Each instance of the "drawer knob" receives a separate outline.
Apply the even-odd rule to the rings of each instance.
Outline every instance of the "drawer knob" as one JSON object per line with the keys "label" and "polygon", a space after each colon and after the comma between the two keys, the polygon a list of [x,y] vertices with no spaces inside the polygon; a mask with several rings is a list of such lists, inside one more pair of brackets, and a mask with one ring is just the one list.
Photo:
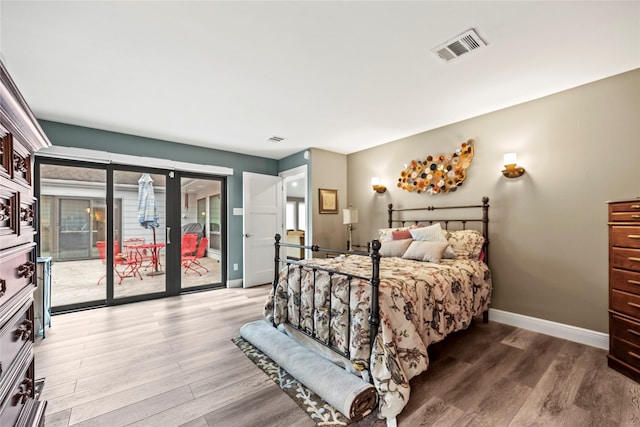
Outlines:
{"label": "drawer knob", "polygon": [[19,327],[19,328],[14,331],[14,333],[17,339],[22,339],[20,340],[25,341],[31,338],[33,322],[29,319],[25,319]]}
{"label": "drawer knob", "polygon": [[9,219],[10,217],[8,213],[10,206],[6,204],[2,203],[0,203],[0,221],[5,221]]}
{"label": "drawer knob", "polygon": [[28,223],[32,223],[34,219],[34,214],[33,210],[29,207],[25,208],[21,208],[21,220],[26,222]]}
{"label": "drawer knob", "polygon": [[33,381],[27,378],[22,381],[19,391],[14,396],[14,400],[17,404],[19,403],[24,404],[31,395],[32,397],[33,389]]}
{"label": "drawer knob", "polygon": [[32,277],[35,272],[35,265],[33,262],[29,261],[17,267],[17,269],[19,277],[29,278]]}

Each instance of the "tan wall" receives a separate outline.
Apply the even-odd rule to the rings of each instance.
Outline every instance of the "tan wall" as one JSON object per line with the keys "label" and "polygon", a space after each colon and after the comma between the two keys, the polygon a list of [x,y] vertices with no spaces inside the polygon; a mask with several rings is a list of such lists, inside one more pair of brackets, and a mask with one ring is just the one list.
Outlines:
{"label": "tan wall", "polygon": [[[314,148],[311,152],[311,175],[312,219],[313,223],[312,232],[312,244],[325,248],[345,249],[347,237],[346,227],[342,223],[342,209],[347,206],[347,156],[345,155]],[[319,214],[319,188],[326,189],[338,189],[338,214]],[[315,256],[324,256],[323,252]]]}
{"label": "tan wall", "polygon": [[[360,209],[360,224],[354,234],[354,241],[366,241],[375,237],[377,228],[386,226],[386,205],[391,202],[397,207],[409,207],[480,202],[482,196],[490,196],[490,216],[491,266],[494,279],[493,308],[604,332],[608,332],[608,268],[607,201],[640,196],[640,69],[553,95],[349,155],[347,159],[349,202]],[[470,137],[475,139],[475,156],[463,185],[457,192],[444,195],[411,194],[395,186],[404,163],[432,154],[449,153]],[[526,168],[526,175],[517,179],[506,179],[501,174],[503,153],[517,151],[519,164]],[[375,194],[370,185],[370,176],[379,176],[389,189],[382,195]]]}

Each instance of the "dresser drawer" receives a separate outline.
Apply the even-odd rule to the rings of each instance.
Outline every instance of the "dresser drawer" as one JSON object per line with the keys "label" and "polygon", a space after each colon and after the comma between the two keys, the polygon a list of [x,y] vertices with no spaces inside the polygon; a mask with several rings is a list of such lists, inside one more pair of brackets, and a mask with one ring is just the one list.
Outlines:
{"label": "dresser drawer", "polygon": [[614,314],[610,314],[610,320],[609,331],[611,338],[621,339],[640,347],[640,322],[635,322],[621,317]]}
{"label": "dresser drawer", "polygon": [[615,311],[632,317],[640,320],[640,295],[637,295],[612,289],[610,292],[610,308]]}
{"label": "dresser drawer", "polygon": [[610,339],[610,355],[636,368],[640,368],[640,347],[622,340],[616,338]]}
{"label": "dresser drawer", "polygon": [[0,253],[0,315],[6,305],[10,302],[12,297],[28,286],[36,286],[36,256],[35,243],[32,243],[5,250]]}
{"label": "dresser drawer", "polygon": [[5,375],[24,346],[31,346],[33,339],[33,325],[31,313],[32,307],[32,301],[30,300],[17,311],[19,312],[1,327],[0,332],[0,381],[3,380]]}
{"label": "dresser drawer", "polygon": [[612,226],[610,230],[610,241],[612,246],[616,247],[620,247],[633,248],[640,249],[640,226]]}
{"label": "dresser drawer", "polygon": [[636,221],[640,222],[640,198],[639,200],[626,202],[610,203],[609,206],[609,221],[614,222],[632,222]]}
{"label": "dresser drawer", "polygon": [[624,248],[612,247],[610,251],[610,258],[611,268],[619,268],[633,271],[640,272],[640,249],[630,249]]}
{"label": "dresser drawer", "polygon": [[5,178],[0,178],[0,249],[4,249],[31,242],[36,232],[36,208],[37,210],[36,200],[29,191],[19,186],[2,185]]}
{"label": "dresser drawer", "polygon": [[20,352],[20,363],[21,369],[12,374],[10,384],[5,388],[6,392],[1,398],[0,402],[0,426],[12,426],[27,425],[28,416],[22,413],[24,408],[33,405],[34,387],[35,383],[34,378],[33,354],[29,353]]}
{"label": "dresser drawer", "polygon": [[612,268],[611,271],[610,282],[610,286],[612,289],[616,289],[640,295],[640,272],[635,272],[623,270]]}

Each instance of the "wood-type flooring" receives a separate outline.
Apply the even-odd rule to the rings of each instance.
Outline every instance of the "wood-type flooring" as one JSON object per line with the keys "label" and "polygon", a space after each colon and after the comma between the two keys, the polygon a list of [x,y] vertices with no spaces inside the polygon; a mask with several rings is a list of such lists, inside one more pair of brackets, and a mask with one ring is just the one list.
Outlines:
{"label": "wood-type flooring", "polygon": [[[48,400],[45,426],[153,426],[230,427],[315,426],[314,422],[231,342],[242,324],[260,318],[269,286],[248,289],[222,289],[114,307],[104,308],[54,316],[45,338],[36,340],[36,377],[47,377],[42,398]],[[468,329],[432,347],[430,370],[411,381],[411,398],[398,420],[399,427],[434,426],[640,426],[640,385],[606,367],[606,351],[494,322],[486,324],[477,321]],[[353,427],[383,427],[386,423],[369,416]]]}

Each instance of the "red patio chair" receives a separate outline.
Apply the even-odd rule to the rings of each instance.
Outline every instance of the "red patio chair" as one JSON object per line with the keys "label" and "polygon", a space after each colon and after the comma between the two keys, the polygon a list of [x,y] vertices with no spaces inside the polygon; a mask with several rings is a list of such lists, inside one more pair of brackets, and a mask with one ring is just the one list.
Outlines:
{"label": "red patio chair", "polygon": [[[121,253],[119,241],[115,240],[114,243],[114,263],[113,270],[119,278],[119,285],[121,284],[123,279],[127,277],[135,277],[136,273],[142,281],[142,277],[139,272],[140,260],[138,256],[128,257],[125,254]],[[106,265],[106,241],[97,241],[96,245],[103,265]],[[106,272],[98,281],[97,286],[106,276]]]}
{"label": "red patio chair", "polygon": [[197,241],[197,235],[189,233],[182,236],[181,245],[181,262],[183,267],[185,267],[185,273],[186,273],[192,261],[189,260],[195,256]]}
{"label": "red patio chair", "polygon": [[185,269],[185,274],[190,270],[197,272],[200,276],[202,275],[195,267],[204,269],[208,272],[209,270],[200,263],[197,259],[205,256],[208,243],[208,238],[203,237],[198,245],[197,249],[194,255],[187,255],[182,257],[182,264]]}

